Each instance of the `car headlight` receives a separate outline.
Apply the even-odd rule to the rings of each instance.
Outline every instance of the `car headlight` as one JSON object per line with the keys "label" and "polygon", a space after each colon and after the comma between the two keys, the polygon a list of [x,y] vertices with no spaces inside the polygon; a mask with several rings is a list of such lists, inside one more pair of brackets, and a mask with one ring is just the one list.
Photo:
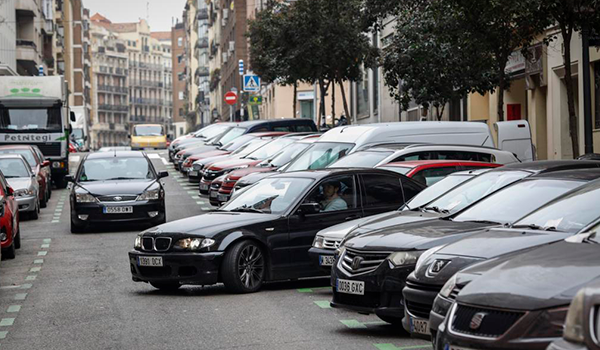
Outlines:
{"label": "car headlight", "polygon": [[19,189],[14,192],[14,196],[17,197],[29,196],[34,195],[34,191],[31,189]]}
{"label": "car headlight", "polygon": [[158,200],[160,197],[160,189],[155,189],[157,190],[150,190],[146,191],[142,194],[138,196],[137,201],[156,200]]}
{"label": "car headlight", "polygon": [[390,254],[387,259],[392,263],[393,267],[398,267],[411,266],[416,264],[419,257],[424,251],[408,251],[406,252],[398,252]]}
{"label": "car headlight", "polygon": [[97,200],[95,197],[88,193],[77,193],[76,196],[76,202],[81,203],[93,203],[97,201]]}
{"label": "car headlight", "polygon": [[443,297],[448,298],[453,290],[454,290],[456,286],[456,282],[457,278],[455,273],[449,280],[448,280],[439,293],[439,295]]}
{"label": "car headlight", "polygon": [[207,238],[185,238],[180,240],[176,242],[175,246],[182,249],[193,250],[197,250],[205,248],[212,246],[215,242],[215,240]]}
{"label": "car headlight", "polygon": [[192,165],[192,169],[195,171],[199,171],[203,168],[203,164],[199,163],[195,163]]}
{"label": "car headlight", "polygon": [[570,305],[566,318],[564,331],[563,336],[566,339],[578,343],[584,343],[585,339],[584,332],[584,310],[585,293],[583,289],[577,293]]}
{"label": "car headlight", "polygon": [[316,248],[323,248],[324,246],[324,238],[323,236],[319,236],[317,235],[314,240],[313,243],[313,247]]}
{"label": "car headlight", "polygon": [[137,236],[136,236],[134,244],[134,248],[136,249],[140,249],[142,245],[142,237],[143,236],[139,235]]}

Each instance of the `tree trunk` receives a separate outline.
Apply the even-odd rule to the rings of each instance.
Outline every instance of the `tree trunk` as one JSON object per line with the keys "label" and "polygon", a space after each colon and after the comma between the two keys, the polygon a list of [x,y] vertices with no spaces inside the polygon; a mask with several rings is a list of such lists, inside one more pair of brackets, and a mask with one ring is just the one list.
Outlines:
{"label": "tree trunk", "polygon": [[340,86],[342,97],[344,108],[345,115],[348,126],[352,124],[352,119],[350,114],[348,105],[345,92],[345,88],[342,81],[338,79],[338,83]]}
{"label": "tree trunk", "polygon": [[498,122],[500,122],[504,121],[504,97],[506,77],[504,71],[504,66],[499,73],[499,84],[497,94],[498,92],[497,105],[497,118]]}
{"label": "tree trunk", "polygon": [[323,87],[324,83],[322,79],[319,79],[318,82],[320,94],[319,106],[319,110],[317,120],[317,126],[320,128],[322,124],[322,118],[324,113],[325,105],[325,96],[324,89]]}
{"label": "tree trunk", "polygon": [[335,89],[335,82],[334,82],[331,87],[332,89],[332,106],[331,104],[332,112],[332,128],[335,127]]}
{"label": "tree trunk", "polygon": [[566,86],[569,118],[569,130],[572,144],[573,158],[578,158],[579,154],[578,129],[579,131],[578,119],[575,110],[574,93],[571,66],[571,56],[570,43],[572,38],[573,30],[574,29],[561,25],[561,33],[563,37],[564,47],[564,54],[563,58],[564,62],[565,72],[564,82]]}
{"label": "tree trunk", "polygon": [[298,86],[297,82],[294,82],[293,86],[294,90],[293,91],[294,95],[293,100],[293,111],[292,118],[296,118],[297,113],[297,90]]}

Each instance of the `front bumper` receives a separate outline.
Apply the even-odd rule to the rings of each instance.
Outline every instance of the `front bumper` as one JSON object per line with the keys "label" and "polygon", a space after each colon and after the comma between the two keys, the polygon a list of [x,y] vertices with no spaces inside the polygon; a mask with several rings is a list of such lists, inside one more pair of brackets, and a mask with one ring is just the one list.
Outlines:
{"label": "front bumper", "polygon": [[16,197],[17,205],[18,203],[19,212],[33,212],[37,210],[37,206],[36,205],[38,200],[37,196],[33,195],[34,196],[30,196]]}
{"label": "front bumper", "polygon": [[207,181],[203,179],[202,179],[199,184],[199,192],[200,194],[205,196],[209,196],[211,185],[212,181]]}
{"label": "front bumper", "polygon": [[329,265],[323,264],[328,259],[325,257],[335,257],[335,250],[327,249],[323,249],[311,247],[308,252],[310,260],[313,264],[313,265],[318,266],[320,270],[329,274],[331,273],[332,267],[334,265]]}
{"label": "front bumper", "polygon": [[187,173],[187,175],[189,182],[195,183],[199,183],[202,178],[202,172],[198,170],[194,170],[193,168],[190,168]]}
{"label": "front bumper", "polygon": [[[80,225],[85,225],[86,223],[101,222],[159,222],[163,222],[166,214],[164,200],[158,200],[156,201],[122,202],[118,204],[98,203],[71,203],[71,216],[73,223]],[[124,207],[129,206],[133,207],[133,212],[124,214],[108,214],[104,213],[104,207],[120,207]],[[157,216],[152,217],[148,214],[151,212],[158,212]],[[84,220],[79,218],[80,215],[87,215],[87,219]]]}
{"label": "front bumper", "polygon": [[[442,287],[442,286],[433,285],[421,283],[414,281],[409,278],[403,291],[404,302],[406,308],[405,317],[403,321],[403,327],[408,332],[413,333],[412,325],[415,320],[429,322],[432,309],[437,296]],[[436,322],[434,330],[437,330],[438,323]],[[414,334],[418,336],[427,336],[422,334]],[[432,328],[431,323],[429,328]]]}
{"label": "front bumper", "polygon": [[547,350],[589,350],[589,348],[584,344],[579,344],[568,341],[564,339],[560,339],[556,341],[552,343],[551,343]]}
{"label": "front bumper", "polygon": [[[224,253],[225,252],[201,253],[168,253],[146,252],[134,250],[129,252],[130,267],[133,281],[140,282],[176,282],[182,284],[210,285],[215,284],[219,281],[219,277],[218,273]],[[151,257],[163,257],[163,267],[152,267],[138,266],[138,256]]]}
{"label": "front bumper", "polygon": [[[414,266],[406,267],[392,268],[386,259],[375,271],[362,275],[352,276],[339,267],[338,262],[334,263],[331,270],[331,285],[333,288],[333,300],[330,305],[333,307],[347,309],[363,314],[374,314],[384,317],[400,319],[404,318],[404,304],[402,294],[407,276],[414,270]],[[347,280],[360,281],[364,282],[364,295],[355,295],[340,293],[336,290],[337,282],[337,278]]]}

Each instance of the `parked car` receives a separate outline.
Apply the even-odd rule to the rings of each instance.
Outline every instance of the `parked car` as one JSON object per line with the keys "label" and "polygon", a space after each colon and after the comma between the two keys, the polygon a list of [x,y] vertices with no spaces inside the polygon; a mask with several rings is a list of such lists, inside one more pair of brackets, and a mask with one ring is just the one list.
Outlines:
{"label": "parked car", "polygon": [[332,306],[368,313],[374,313],[385,321],[395,324],[400,324],[405,314],[405,306],[402,293],[407,277],[415,268],[417,261],[424,252],[433,247],[451,243],[490,227],[500,227],[512,224],[520,218],[562,195],[594,179],[600,178],[600,169],[593,170],[557,172],[541,174],[528,177],[490,195],[473,205],[452,216],[425,222],[417,222],[371,232],[371,233],[345,240],[341,246],[338,258],[332,267],[331,284],[334,289]]}
{"label": "parked car", "polygon": [[160,289],[177,289],[183,284],[195,284],[210,285],[222,281],[230,291],[241,293],[255,292],[260,289],[264,281],[283,280],[324,275],[310,263],[307,252],[318,230],[348,220],[395,208],[404,203],[403,189],[407,184],[420,188],[425,187],[400,174],[374,169],[329,170],[300,172],[292,174],[279,174],[263,180],[237,196],[217,211],[173,222],[145,231],[136,238],[134,249],[129,255],[133,280],[147,282]]}
{"label": "parked car", "polygon": [[168,148],[168,152],[169,160],[172,161],[178,147],[187,144],[199,143],[203,143],[225,132],[235,125],[235,123],[219,123],[209,125],[193,133],[178,138],[171,143]]}
{"label": "parked car", "polygon": [[38,181],[33,173],[29,164],[23,156],[16,154],[8,154],[4,155],[0,155],[0,170],[3,174],[9,185],[13,189],[20,214],[27,215],[32,219],[37,220],[40,212],[39,187]]}
{"label": "parked car", "polygon": [[75,176],[70,176],[66,179],[75,185],[70,188],[71,223],[71,233],[78,233],[84,232],[90,224],[113,222],[121,223],[132,222],[157,225],[166,222],[165,191],[160,179],[169,176],[167,171],[157,172],[145,153],[137,151],[93,153],[85,156],[81,162]]}
{"label": "parked car", "polygon": [[[445,284],[439,295],[448,298],[453,295],[455,299],[444,321],[439,327],[436,337],[435,350],[468,348],[477,349],[545,349],[553,342],[563,337],[564,326],[569,306],[578,291],[589,282],[600,279],[600,241],[597,234],[600,229],[600,212],[596,206],[599,191],[595,189],[593,196],[586,196],[585,204],[572,200],[578,211],[571,209],[566,212],[539,212],[523,219],[521,223],[548,229],[552,227],[558,231],[574,233],[580,231],[581,233],[559,242],[516,254],[510,254],[474,265],[459,272]],[[596,320],[588,320],[591,326]]]}
{"label": "parked car", "polygon": [[[455,242],[429,251],[421,256],[414,272],[407,278],[406,285],[403,291],[406,315],[403,325],[405,329],[416,335],[427,336],[436,332],[446,313],[441,313],[439,308],[430,315],[435,299],[446,282],[457,272],[473,264],[498,257],[507,254],[525,250],[559,241],[573,234],[572,232],[559,231],[555,229],[550,230],[532,229],[526,224],[530,218],[526,217],[516,222],[510,227],[497,228],[472,234]],[[597,180],[575,189],[547,204],[530,215],[553,214],[559,216],[575,208],[582,208],[581,203],[587,200],[592,196],[600,185]],[[600,169],[588,169],[584,170],[568,170],[537,176],[547,182],[546,187],[550,182],[557,181],[572,185],[600,178]],[[530,197],[543,196],[544,187],[540,186]],[[533,177],[522,181],[530,181],[537,177]],[[501,216],[503,212],[497,212],[496,216]],[[446,298],[438,303],[446,302]],[[434,322],[429,324],[431,318]]]}
{"label": "parked car", "polygon": [[14,191],[2,173],[0,172],[0,244],[1,250],[0,257],[10,259],[14,259],[16,254],[15,250],[20,248],[21,242],[19,215],[19,208],[16,200],[14,196]]}
{"label": "parked car", "polygon": [[78,146],[73,142],[69,142],[69,153],[75,153],[79,152]]}
{"label": "parked car", "polygon": [[471,161],[437,160],[431,161],[406,161],[394,162],[379,166],[376,168],[387,170],[394,171],[407,176],[428,186],[431,186],[449,175],[456,172],[474,169],[485,168],[496,168],[502,164]]}
{"label": "parked car", "polygon": [[520,163],[521,162],[514,154],[510,152],[489,147],[457,145],[429,144],[393,144],[389,145],[383,144],[350,154],[336,161],[327,167],[333,168],[356,167],[380,167],[390,163],[409,161],[450,160],[461,161],[469,161],[504,164]]}
{"label": "parked car", "polygon": [[37,180],[40,191],[39,192],[40,208],[45,208],[51,195],[51,187],[52,189],[50,162],[46,160],[37,146],[23,145],[12,145],[10,146],[0,146],[0,154],[20,154],[25,158],[31,167],[31,169]]}
{"label": "parked car", "polygon": [[[439,197],[446,193],[451,189],[468,180],[492,168],[501,166],[499,164],[483,163],[476,163],[481,165],[480,169],[484,169],[479,171],[474,170],[457,172],[456,175],[451,174],[444,179],[428,187],[407,202],[404,206],[393,212],[387,212],[369,217],[353,220],[330,227],[318,232],[312,246],[309,251],[309,255],[314,263],[329,274],[334,261],[335,250],[339,248],[341,242],[349,232],[363,226],[396,217],[398,212],[401,216],[404,209],[417,213],[421,213],[423,207],[434,199]],[[428,181],[421,181],[412,177],[423,184]],[[420,173],[413,172],[412,176]],[[403,174],[409,176],[409,174]]]}
{"label": "parked car", "polygon": [[598,328],[600,325],[598,305],[600,305],[600,279],[596,279],[589,283],[576,294],[571,303],[566,318],[564,331],[562,339],[555,340],[548,348],[548,350],[600,350],[600,345],[597,340],[600,333]]}

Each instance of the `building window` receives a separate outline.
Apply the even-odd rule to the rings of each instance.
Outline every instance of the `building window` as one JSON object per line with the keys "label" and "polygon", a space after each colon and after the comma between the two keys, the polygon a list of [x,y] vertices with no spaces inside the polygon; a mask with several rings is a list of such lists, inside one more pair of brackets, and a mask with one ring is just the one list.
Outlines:
{"label": "building window", "polygon": [[594,71],[595,93],[595,127],[596,129],[600,129],[600,61],[594,63]]}
{"label": "building window", "polygon": [[363,68],[362,73],[362,78],[357,84],[357,115],[359,118],[363,117],[367,117],[370,115],[369,106],[369,80],[367,70],[366,72]]}
{"label": "building window", "polygon": [[180,108],[179,111],[179,116],[182,117],[183,117],[184,113],[184,109],[182,108]]}
{"label": "building window", "polygon": [[183,46],[183,38],[179,37],[181,38],[178,38],[178,46],[181,47]]}
{"label": "building window", "polygon": [[183,100],[184,98],[184,92],[182,91],[180,91],[178,96],[179,98],[179,100]]}

